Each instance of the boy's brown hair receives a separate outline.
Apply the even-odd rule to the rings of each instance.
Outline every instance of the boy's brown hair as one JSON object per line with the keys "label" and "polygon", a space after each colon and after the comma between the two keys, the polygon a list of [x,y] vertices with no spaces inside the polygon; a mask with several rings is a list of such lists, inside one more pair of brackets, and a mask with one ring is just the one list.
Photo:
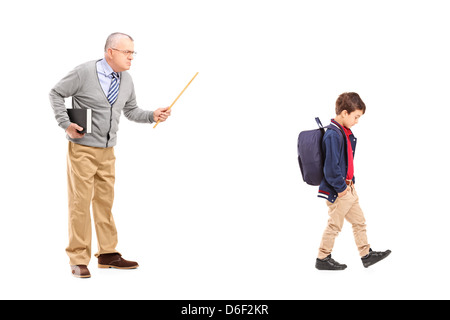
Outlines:
{"label": "boy's brown hair", "polygon": [[365,113],[366,109],[366,107],[364,103],[358,94],[354,92],[347,92],[341,94],[336,101],[336,115],[340,115],[345,109],[349,114],[353,112],[358,109],[358,110],[362,110],[363,114]]}

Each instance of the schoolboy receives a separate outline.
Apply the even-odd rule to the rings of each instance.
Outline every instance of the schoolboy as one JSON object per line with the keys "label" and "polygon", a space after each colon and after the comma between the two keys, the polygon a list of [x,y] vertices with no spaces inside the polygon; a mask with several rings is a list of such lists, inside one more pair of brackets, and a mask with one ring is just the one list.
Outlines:
{"label": "schoolboy", "polygon": [[324,177],[319,187],[319,197],[327,199],[327,205],[329,209],[329,219],[321,241],[318,257],[316,261],[316,268],[320,270],[344,270],[347,266],[332,259],[331,254],[335,240],[342,228],[345,219],[352,224],[355,241],[364,267],[368,267],[387,257],[392,251],[378,252],[372,251],[367,239],[365,218],[359,204],[359,199],[355,187],[355,182],[353,160],[357,140],[350,129],[354,125],[358,123],[359,118],[365,113],[366,107],[359,95],[353,92],[348,92],[340,95],[336,102],[336,118],[331,120],[331,124],[324,135],[322,145],[325,157],[324,166]]}

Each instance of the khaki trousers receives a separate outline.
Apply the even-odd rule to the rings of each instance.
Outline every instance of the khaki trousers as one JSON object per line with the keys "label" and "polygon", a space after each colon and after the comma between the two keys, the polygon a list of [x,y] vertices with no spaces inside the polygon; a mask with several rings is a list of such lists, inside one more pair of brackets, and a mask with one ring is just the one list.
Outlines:
{"label": "khaki trousers", "polygon": [[113,148],[98,148],[85,146],[69,142],[67,159],[69,226],[69,244],[66,249],[71,265],[88,265],[91,257],[91,240],[92,236],[90,208],[92,202],[92,208],[98,245],[98,252],[96,258],[100,254],[117,252],[115,248],[118,242],[116,229],[111,210],[113,205],[115,174],[115,158]]}
{"label": "khaki trousers", "polygon": [[333,203],[326,201],[329,208],[329,218],[328,223],[323,235],[319,250],[318,258],[323,259],[330,255],[334,245],[335,239],[343,228],[344,219],[351,223],[353,231],[355,242],[361,257],[369,253],[370,246],[368,243],[366,232],[366,227],[364,215],[359,203],[359,198],[353,184],[351,184],[346,195],[338,199]]}

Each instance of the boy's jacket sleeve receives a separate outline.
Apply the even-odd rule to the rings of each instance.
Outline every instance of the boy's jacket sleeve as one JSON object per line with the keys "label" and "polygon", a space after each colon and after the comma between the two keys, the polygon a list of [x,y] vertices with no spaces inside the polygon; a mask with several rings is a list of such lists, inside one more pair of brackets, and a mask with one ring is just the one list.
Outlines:
{"label": "boy's jacket sleeve", "polygon": [[334,134],[331,134],[324,137],[323,144],[325,156],[324,165],[324,177],[327,182],[334,188],[337,193],[343,192],[348,187],[345,181],[346,173],[342,172],[342,168],[346,168],[346,164],[341,162],[341,152],[342,144],[338,137]]}

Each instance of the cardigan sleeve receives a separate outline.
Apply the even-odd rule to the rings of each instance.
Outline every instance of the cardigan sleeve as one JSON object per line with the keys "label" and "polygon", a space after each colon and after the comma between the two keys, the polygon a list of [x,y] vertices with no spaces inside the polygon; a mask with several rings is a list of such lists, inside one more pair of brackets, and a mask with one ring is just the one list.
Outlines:
{"label": "cardigan sleeve", "polygon": [[153,123],[154,121],[153,115],[153,111],[144,110],[140,108],[137,106],[135,90],[134,91],[134,86],[132,83],[132,90],[130,96],[123,109],[123,112],[126,118],[129,120],[140,123]]}
{"label": "cardigan sleeve", "polygon": [[77,69],[75,69],[70,72],[51,89],[49,96],[51,105],[53,109],[55,117],[59,126],[66,130],[69,126],[71,122],[70,121],[65,104],[65,99],[76,94],[79,89],[80,85],[80,78]]}

